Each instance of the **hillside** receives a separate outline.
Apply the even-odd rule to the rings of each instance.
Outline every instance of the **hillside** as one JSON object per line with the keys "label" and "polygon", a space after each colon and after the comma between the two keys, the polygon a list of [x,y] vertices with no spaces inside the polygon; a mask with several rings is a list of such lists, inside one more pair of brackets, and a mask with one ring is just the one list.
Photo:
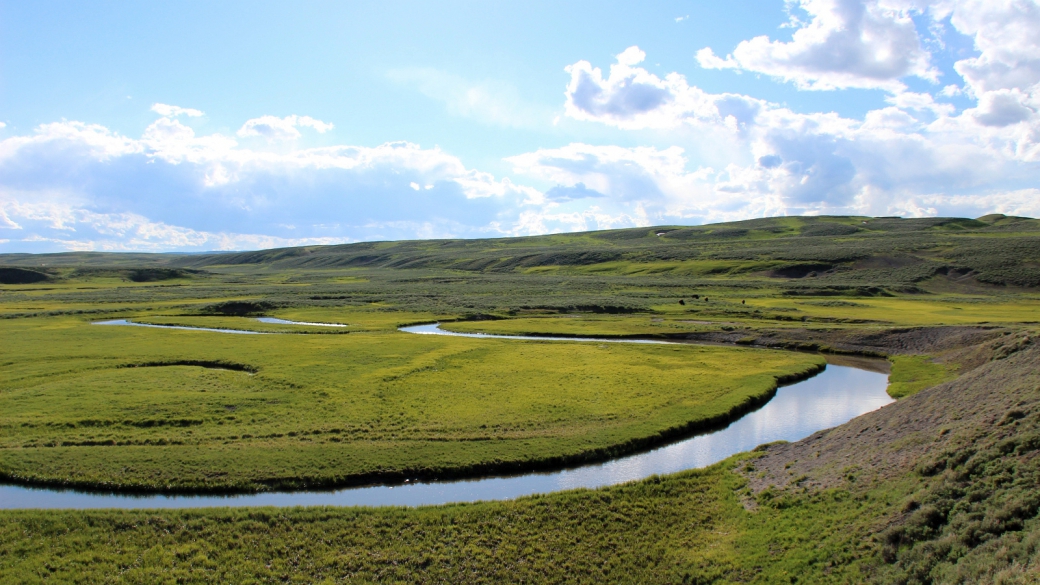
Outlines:
{"label": "hillside", "polygon": [[598,266],[603,270],[618,273],[652,270],[655,274],[674,272],[690,276],[744,275],[758,272],[801,281],[811,274],[815,286],[859,284],[882,281],[891,286],[910,286],[940,275],[955,280],[970,277],[982,283],[1010,286],[1040,287],[1040,259],[1031,256],[1040,244],[1040,220],[995,215],[974,219],[947,218],[781,217],[690,227],[668,226],[517,238],[380,242],[214,254],[144,254],[72,253],[36,255],[0,254],[0,265],[32,268],[41,273],[59,275],[64,267],[146,267],[191,268],[250,266],[281,270],[310,270],[344,268],[433,269],[489,273],[533,272],[538,269],[583,268]]}

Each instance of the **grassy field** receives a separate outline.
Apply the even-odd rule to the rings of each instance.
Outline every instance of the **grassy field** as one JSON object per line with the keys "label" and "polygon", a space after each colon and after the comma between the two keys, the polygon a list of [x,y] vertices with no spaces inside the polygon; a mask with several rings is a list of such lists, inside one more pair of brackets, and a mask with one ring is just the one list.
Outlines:
{"label": "grassy field", "polygon": [[688,300],[685,305],[672,304],[652,307],[653,313],[629,315],[542,315],[491,321],[477,321],[445,324],[444,328],[455,331],[509,334],[549,334],[611,336],[646,336],[669,337],[691,332],[717,330],[722,328],[805,327],[848,327],[873,328],[919,326],[1032,324],[1040,322],[1040,299],[1024,298],[1011,299],[945,296],[941,298],[817,299],[801,300],[779,299],[754,299],[742,304],[740,300],[724,297],[709,298],[707,302]]}
{"label": "grassy field", "polygon": [[[752,493],[741,470],[756,456],[741,455],[705,469],[601,489],[569,491],[511,501],[408,509],[323,508],[166,510],[12,511],[0,513],[0,582],[11,583],[483,583],[1036,583],[1036,553],[1040,535],[1035,484],[1040,475],[1040,458],[1035,457],[1036,427],[1022,427],[998,441],[971,434],[977,447],[938,476],[926,469],[879,481],[865,469],[842,478],[837,485],[820,489],[792,488]],[[1009,443],[1023,455],[1010,459],[1005,456]]]}
{"label": "grassy field", "polygon": [[[730,417],[770,394],[778,377],[805,374],[824,363],[818,354],[734,347],[658,346],[453,338],[400,333],[400,325],[441,321],[448,330],[501,333],[673,337],[888,356],[892,366],[890,393],[900,399],[853,430],[821,434],[802,457],[768,464],[775,450],[738,456],[708,469],[607,488],[498,502],[416,509],[260,509],[176,511],[0,511],[0,582],[297,582],[1026,583],[1040,581],[1038,406],[1034,343],[1040,314],[1040,221],[994,215],[977,219],[777,218],[695,227],[670,226],[509,239],[382,242],[212,255],[90,254],[0,255],[0,474],[16,481],[149,490],[262,490],[526,469],[607,457]],[[90,321],[129,318],[138,322],[252,330],[265,336],[91,325]],[[258,323],[257,315],[348,325],[341,329]]]}
{"label": "grassy field", "polygon": [[352,509],[318,508],[177,511],[6,512],[0,530],[0,572],[5,582],[32,583],[55,581],[154,583],[234,582],[239,583],[429,582],[472,583],[705,583],[722,578],[761,583],[817,582],[824,575],[833,582],[861,580],[856,562],[866,547],[856,537],[869,522],[863,512],[880,510],[897,495],[887,492],[854,498],[846,491],[828,492],[796,506],[763,506],[751,514],[741,505],[742,480],[730,471],[733,461],[705,470],[594,491],[578,491],[504,502],[415,509]]}
{"label": "grassy field", "polygon": [[[780,378],[803,375],[822,366],[821,357],[775,351],[724,348],[483,340],[407,334],[386,326],[418,317],[402,314],[390,321],[347,316],[344,321],[368,330],[337,335],[247,335],[95,325],[75,316],[0,320],[0,342],[5,348],[0,397],[0,471],[8,478],[69,485],[163,489],[241,490],[350,484],[375,479],[445,476],[590,460],[631,450],[675,434],[722,421],[769,396]],[[186,317],[191,324],[261,328],[249,318]]]}
{"label": "grassy field", "polygon": [[895,398],[903,398],[926,388],[932,387],[956,378],[959,367],[955,364],[938,363],[928,355],[915,355],[913,356],[894,356],[889,359],[893,362],[892,373],[889,379],[888,393]]}

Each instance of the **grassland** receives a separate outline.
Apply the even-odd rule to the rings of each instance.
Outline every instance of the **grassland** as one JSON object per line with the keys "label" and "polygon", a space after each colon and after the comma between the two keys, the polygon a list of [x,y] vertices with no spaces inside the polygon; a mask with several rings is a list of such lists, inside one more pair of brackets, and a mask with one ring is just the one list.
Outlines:
{"label": "grassland", "polygon": [[[792,577],[816,577],[829,565],[836,569],[831,579],[857,580],[857,567],[833,562],[856,557],[862,547],[847,529],[866,523],[848,511],[849,493],[828,493],[807,506],[764,508],[750,515],[739,502],[743,481],[726,466],[592,492],[581,491],[515,501],[406,510],[380,510],[320,508],[180,511],[8,512],[0,531],[0,569],[12,582],[41,583],[47,580],[101,582],[114,577],[126,583],[182,582],[289,583],[356,582],[440,582],[699,583],[729,575],[763,583],[791,582]],[[885,500],[862,499],[858,510],[884,508]],[[793,535],[831,534],[825,541]]]}
{"label": "grassland", "polygon": [[903,398],[924,389],[955,379],[957,376],[958,364],[950,364],[938,363],[928,355],[915,355],[911,356],[894,356],[890,358],[893,363],[893,371],[890,375],[888,393],[895,398]]}
{"label": "grassland", "polygon": [[646,336],[668,338],[699,331],[788,327],[807,328],[847,327],[853,325],[880,327],[1029,324],[1040,318],[1040,299],[997,300],[946,296],[942,298],[883,298],[864,300],[815,300],[757,299],[742,303],[731,298],[721,297],[705,302],[690,301],[685,305],[652,306],[653,313],[630,315],[542,315],[501,320],[452,323],[444,327],[454,331],[508,334],[561,334],[605,336]]}
{"label": "grassland", "polygon": [[[412,509],[332,508],[4,512],[0,532],[0,581],[15,583],[73,582],[400,583],[602,583],[1033,583],[1038,575],[1037,550],[1040,543],[1038,429],[1040,418],[1040,375],[1029,368],[1040,356],[1035,346],[987,365],[958,381],[922,392],[819,437],[813,444],[774,445],[765,451],[737,456],[709,468],[597,490],[579,490],[516,500]],[[989,383],[994,377],[1003,383],[998,391]]]}
{"label": "grassland", "polygon": [[[176,511],[0,511],[0,582],[343,582],[824,582],[847,583],[1036,582],[1040,540],[1035,491],[1039,454],[1035,336],[1040,313],[1040,221],[990,215],[969,219],[777,218],[691,228],[678,226],[495,240],[388,242],[193,256],[78,253],[0,256],[0,473],[17,481],[134,489],[244,490],[331,485],[531,468],[610,456],[731,416],[768,395],[776,379],[818,368],[820,355],[738,347],[742,344],[887,356],[896,404],[806,441],[734,458],[711,468],[594,491],[568,492],[520,500],[418,509],[268,509]],[[730,347],[628,346],[414,336],[395,331],[399,325],[436,321],[458,331],[673,338],[724,343]],[[128,318],[139,322],[254,330],[268,336],[92,326],[94,320]],[[349,325],[343,330],[257,323],[256,315]]]}
{"label": "grassland", "polygon": [[[6,478],[69,486],[191,490],[237,490],[344,485],[366,481],[459,475],[591,460],[630,450],[727,419],[770,396],[779,379],[801,376],[822,366],[821,357],[775,351],[689,346],[645,346],[485,340],[414,335],[390,329],[334,335],[229,335],[211,332],[94,325],[76,316],[0,320],[0,338],[6,348],[0,399],[0,469]],[[250,318],[194,317],[189,323],[258,328]],[[364,324],[361,315],[344,321]],[[415,315],[397,315],[407,323]]]}

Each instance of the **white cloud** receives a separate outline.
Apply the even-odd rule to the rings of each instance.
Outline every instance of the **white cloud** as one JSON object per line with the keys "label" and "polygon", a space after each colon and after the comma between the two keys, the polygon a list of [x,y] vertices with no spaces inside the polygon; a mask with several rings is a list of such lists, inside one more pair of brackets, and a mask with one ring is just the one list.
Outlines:
{"label": "white cloud", "polygon": [[333,124],[324,122],[307,116],[292,115],[282,118],[271,116],[263,116],[246,121],[236,134],[241,137],[262,137],[272,142],[296,140],[302,136],[297,127],[309,127],[320,133],[325,133],[334,128]]}
{"label": "white cloud", "polygon": [[1008,191],[1000,191],[950,196],[930,196],[920,197],[922,204],[943,208],[947,215],[970,217],[976,217],[991,213],[1000,213],[1013,216],[1040,217],[1040,189],[1033,188]]}
{"label": "white cloud", "polygon": [[1002,127],[1036,118],[1035,106],[1032,107],[1033,96],[1024,93],[1017,89],[1002,89],[983,93],[979,100],[978,107],[971,111],[978,121],[984,125]]}
{"label": "white cloud", "polygon": [[579,197],[559,197],[539,211],[528,212],[526,223],[531,226],[550,219],[557,224],[566,221],[588,227],[590,217],[595,217],[594,229],[605,229],[622,224],[643,225],[718,220],[779,214],[784,211],[777,198],[767,193],[749,197],[743,191],[727,189],[725,184],[732,173],[705,167],[690,171],[683,149],[676,147],[665,149],[642,147],[596,146],[579,143],[556,149],[543,149],[508,159],[518,173],[583,191],[591,191],[593,198],[578,207],[573,204]]}
{"label": "white cloud", "polygon": [[920,111],[929,111],[937,115],[950,115],[954,113],[956,109],[951,104],[936,102],[932,95],[927,93],[905,92],[901,92],[886,97],[885,101],[902,109]]}
{"label": "white cloud", "polygon": [[969,148],[956,141],[946,144],[942,138],[932,140],[891,130],[903,124],[864,123],[837,133],[838,119],[809,120],[789,114],[747,146],[754,159],[748,164],[732,163],[718,169],[703,166],[692,171],[682,149],[630,148],[573,144],[557,149],[546,149],[510,158],[517,173],[605,196],[589,199],[549,196],[541,209],[524,212],[522,225],[561,228],[563,222],[586,227],[589,210],[595,208],[602,217],[633,225],[720,221],[790,214],[935,215],[940,213],[976,216],[993,211],[1034,215],[1040,212],[1040,199],[1029,200],[1036,190],[1001,188],[1002,181],[1030,183],[1030,171],[977,148]]}
{"label": "white cloud", "polygon": [[585,210],[566,212],[555,211],[551,208],[523,211],[516,222],[510,228],[500,231],[504,235],[516,236],[612,229],[647,226],[651,225],[651,221],[641,209],[635,209],[633,213],[609,213],[595,205]]}
{"label": "white cloud", "polygon": [[174,117],[182,115],[190,117],[200,117],[204,115],[204,112],[196,109],[186,108],[160,103],[156,103],[152,105],[151,110],[165,117]]}
{"label": "white cloud", "polygon": [[949,15],[951,23],[957,31],[973,38],[976,50],[980,52],[978,56],[958,61],[954,67],[965,80],[969,89],[977,95],[1001,89],[1026,89],[1040,82],[1040,4],[1029,0],[961,0],[954,2],[939,2],[935,8],[935,16],[939,18]]}
{"label": "white cloud", "polygon": [[9,216],[7,215],[6,210],[0,207],[0,229],[10,229],[19,230],[23,229],[22,226],[11,220]]}
{"label": "white cloud", "polygon": [[[494,222],[516,216],[516,208],[541,199],[540,191],[465,166],[456,156],[401,141],[370,147],[348,145],[275,151],[250,149],[221,134],[200,135],[174,118],[160,117],[135,140],[98,125],[66,121],[39,126],[33,134],[0,140],[0,230],[19,234],[4,247],[39,251],[67,248],[178,250],[241,248],[381,238],[417,237],[415,233],[399,231],[407,225],[464,225],[472,233],[482,233]],[[296,117],[296,125],[314,120]]]}
{"label": "white cloud", "polygon": [[618,55],[616,64],[611,65],[609,75],[604,77],[602,71],[586,61],[580,61],[564,68],[571,78],[566,90],[566,114],[574,119],[600,122],[626,129],[675,128],[687,122],[707,121],[718,122],[732,116],[731,124],[738,125],[747,121],[766,102],[734,94],[710,94],[688,84],[684,76],[673,72],[662,79],[637,65],[645,59],[645,53],[633,45]]}
{"label": "white cloud", "polygon": [[615,201],[645,201],[666,198],[670,195],[692,187],[703,176],[703,172],[687,173],[683,148],[675,147],[662,150],[651,147],[596,146],[576,143],[558,149],[545,149],[505,159],[514,165],[515,172],[561,185],[582,186],[579,190],[584,189],[611,197]]}
{"label": "white cloud", "polygon": [[[348,243],[353,239],[341,237],[289,238],[256,234],[200,231],[153,221],[134,213],[98,213],[71,205],[27,204],[0,200],[0,218],[10,209],[31,221],[61,225],[61,232],[42,235],[38,231],[16,241],[20,243],[42,244],[49,248],[56,245],[59,249],[78,251],[164,251],[173,249],[235,250],[310,245],[324,245]],[[28,230],[36,226],[31,226],[17,229]]]}
{"label": "white cloud", "polygon": [[978,107],[960,111],[924,92],[895,91],[886,97],[889,106],[869,111],[861,121],[830,113],[798,113],[776,104],[736,94],[709,94],[674,73],[661,78],[638,66],[646,56],[634,46],[620,55],[607,76],[584,60],[567,68],[571,76],[567,92],[567,114],[573,118],[632,130],[657,129],[660,141],[672,140],[687,145],[689,152],[677,147],[657,149],[572,145],[511,158],[518,172],[568,188],[579,183],[616,201],[638,202],[652,218],[732,219],[775,213],[933,214],[947,212],[968,193],[984,193],[990,206],[1038,180],[1035,163],[1040,161],[1040,123],[1033,95],[1016,89],[992,91],[981,98]]}
{"label": "white cloud", "polygon": [[843,88],[880,88],[895,93],[906,88],[900,79],[907,76],[914,76],[933,81],[937,80],[937,72],[930,63],[930,54],[922,46],[911,16],[913,6],[897,0],[789,0],[789,4],[804,11],[809,17],[808,23],[793,18],[794,35],[790,42],[775,41],[763,36],[743,41],[724,59],[717,56],[710,47],[696,53],[700,66],[711,69],[734,69],[760,73],[794,83],[801,89],[828,90]]}

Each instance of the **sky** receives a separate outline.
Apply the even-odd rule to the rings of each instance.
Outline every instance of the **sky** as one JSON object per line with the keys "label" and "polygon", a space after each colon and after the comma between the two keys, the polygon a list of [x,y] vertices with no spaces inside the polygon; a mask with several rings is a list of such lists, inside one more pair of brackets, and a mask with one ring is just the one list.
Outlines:
{"label": "sky", "polygon": [[657,225],[689,225],[783,215],[959,216],[1040,214],[1040,0],[768,0],[625,2],[384,1],[380,2],[66,2],[0,0],[0,253],[82,251],[200,252],[401,239],[498,237]]}

